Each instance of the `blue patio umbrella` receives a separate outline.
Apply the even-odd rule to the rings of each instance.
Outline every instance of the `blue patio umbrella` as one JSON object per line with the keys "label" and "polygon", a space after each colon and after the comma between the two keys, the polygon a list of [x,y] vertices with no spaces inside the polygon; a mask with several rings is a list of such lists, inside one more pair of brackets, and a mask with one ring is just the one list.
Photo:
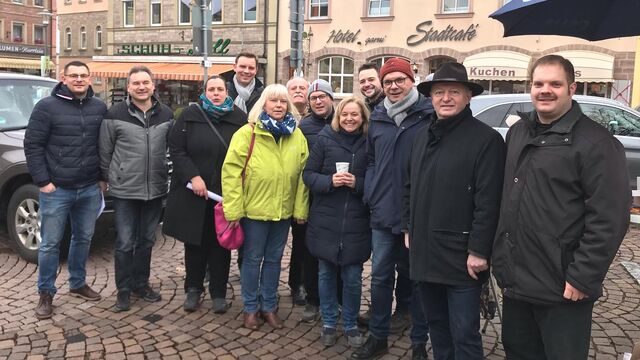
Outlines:
{"label": "blue patio umbrella", "polygon": [[529,35],[560,35],[577,37],[592,41],[614,38],[640,35],[640,0],[512,0],[489,16],[503,23],[504,29],[504,36]]}

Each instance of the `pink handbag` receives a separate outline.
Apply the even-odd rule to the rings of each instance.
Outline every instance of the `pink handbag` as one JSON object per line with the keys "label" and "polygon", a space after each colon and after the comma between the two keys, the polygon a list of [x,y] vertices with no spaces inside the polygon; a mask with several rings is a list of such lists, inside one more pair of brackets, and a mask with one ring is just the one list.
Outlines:
{"label": "pink handbag", "polygon": [[[244,239],[244,233],[240,225],[234,228],[230,228],[229,220],[228,222],[224,216],[223,203],[217,203],[214,208],[214,221],[217,238],[220,245],[227,250],[234,250],[238,249],[243,245]],[[252,135],[245,163],[241,175],[243,187],[244,185],[245,173],[248,162],[252,154],[255,141],[255,134],[252,128]]]}

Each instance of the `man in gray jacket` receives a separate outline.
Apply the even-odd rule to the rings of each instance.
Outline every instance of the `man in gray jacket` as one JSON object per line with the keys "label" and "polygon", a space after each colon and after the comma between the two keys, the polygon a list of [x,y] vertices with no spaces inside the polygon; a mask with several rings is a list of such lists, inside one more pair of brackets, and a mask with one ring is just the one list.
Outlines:
{"label": "man in gray jacket", "polygon": [[113,200],[117,233],[115,255],[115,275],[118,292],[115,311],[127,311],[130,307],[130,296],[138,297],[150,302],[156,302],[162,300],[160,294],[152,289],[149,284],[151,254],[155,239],[155,230],[160,218],[162,207],[162,198],[167,192],[167,183],[168,177],[166,151],[167,145],[167,136],[173,116],[170,108],[160,103],[154,95],[154,85],[151,71],[143,66],[134,66],[129,72],[127,86],[128,96],[126,100],[115,105],[109,110],[102,124],[100,134],[100,165],[103,178],[108,184]]}

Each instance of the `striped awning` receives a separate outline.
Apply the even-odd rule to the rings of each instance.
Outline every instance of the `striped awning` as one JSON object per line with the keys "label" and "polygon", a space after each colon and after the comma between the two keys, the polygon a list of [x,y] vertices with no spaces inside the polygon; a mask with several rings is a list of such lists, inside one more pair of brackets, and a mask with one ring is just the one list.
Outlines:
{"label": "striped awning", "polygon": [[[0,57],[0,68],[25,69],[41,69],[40,65],[41,63],[40,59],[30,59],[8,58],[4,58]],[[49,60],[49,69],[53,69],[53,63]]]}
{"label": "striped awning", "polygon": [[[204,77],[201,64],[187,63],[165,63],[153,62],[145,63],[95,61],[88,64],[92,77],[119,78],[126,78],[130,69],[134,66],[138,66],[142,65],[148,67],[151,71],[155,79],[195,81],[203,81]],[[215,64],[207,70],[209,75],[219,74],[231,70],[234,66],[231,64]]]}

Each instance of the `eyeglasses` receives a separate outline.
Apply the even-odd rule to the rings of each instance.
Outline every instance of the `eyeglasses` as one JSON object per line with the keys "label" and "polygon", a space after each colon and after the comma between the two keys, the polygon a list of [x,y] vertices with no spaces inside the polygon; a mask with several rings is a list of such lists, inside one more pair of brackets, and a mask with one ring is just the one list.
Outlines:
{"label": "eyeglasses", "polygon": [[327,99],[328,95],[324,94],[320,94],[322,95],[312,96],[309,97],[310,102],[316,102],[318,100],[323,101]]}
{"label": "eyeglasses", "polygon": [[394,82],[398,87],[403,85],[408,78],[409,77],[401,77],[391,80],[384,80],[382,83],[384,87],[390,87]]}
{"label": "eyeglasses", "polygon": [[64,76],[69,78],[76,79],[86,79],[91,75],[87,74],[65,74]]}

